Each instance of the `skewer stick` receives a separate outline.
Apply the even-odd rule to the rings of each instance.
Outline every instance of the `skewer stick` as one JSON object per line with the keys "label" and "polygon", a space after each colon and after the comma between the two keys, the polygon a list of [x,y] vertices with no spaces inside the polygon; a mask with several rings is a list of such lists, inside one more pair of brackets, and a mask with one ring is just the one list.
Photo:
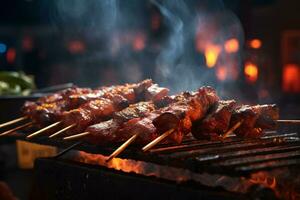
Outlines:
{"label": "skewer stick", "polygon": [[80,134],[73,135],[66,137],[63,138],[63,140],[72,140],[84,137],[91,134],[90,132],[84,132],[82,133],[78,133]]}
{"label": "skewer stick", "polygon": [[131,143],[135,141],[139,134],[136,134],[134,135],[125,142],[119,147],[110,155],[106,161],[106,162],[110,162],[109,161],[117,156],[127,148]]}
{"label": "skewer stick", "polygon": [[278,123],[282,123],[293,124],[300,124],[300,120],[277,120]]}
{"label": "skewer stick", "polygon": [[62,123],[60,120],[59,122],[57,122],[45,127],[46,128],[43,128],[27,136],[26,138],[28,138],[28,139],[36,136],[44,132],[45,131],[46,131]]}
{"label": "skewer stick", "polygon": [[220,137],[223,139],[227,138],[231,133],[233,133],[239,126],[240,128],[240,126],[243,122],[243,120],[242,120],[238,122],[233,126],[225,133]]}
{"label": "skewer stick", "polygon": [[147,145],[142,148],[143,152],[145,152],[149,150],[160,142],[174,132],[174,129],[171,129],[167,131],[161,135],[151,142],[147,144]]}
{"label": "skewer stick", "polygon": [[16,123],[22,121],[26,119],[28,119],[28,117],[24,116],[26,117],[21,117],[7,122],[5,123],[0,124],[0,128],[8,126]]}
{"label": "skewer stick", "polygon": [[52,138],[58,135],[59,135],[64,132],[74,127],[75,126],[77,125],[75,124],[71,124],[73,125],[70,125],[64,128],[49,136],[49,138]]}
{"label": "skewer stick", "polygon": [[4,136],[16,131],[21,129],[32,125],[33,123],[34,122],[29,122],[25,124],[24,124],[9,130],[4,132],[0,134],[0,136]]}

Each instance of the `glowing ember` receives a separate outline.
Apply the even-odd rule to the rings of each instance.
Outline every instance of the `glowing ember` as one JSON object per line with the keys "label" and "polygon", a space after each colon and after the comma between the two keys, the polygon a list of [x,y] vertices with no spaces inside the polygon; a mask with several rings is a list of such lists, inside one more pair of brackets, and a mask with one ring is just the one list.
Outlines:
{"label": "glowing ember", "polygon": [[239,49],[239,43],[237,39],[233,38],[234,39],[230,39],[225,42],[224,47],[225,51],[228,53],[234,53],[238,51]]}
{"label": "glowing ember", "polygon": [[250,82],[255,82],[257,80],[258,76],[258,69],[257,65],[256,65],[253,63],[247,62],[245,65],[244,69],[244,73],[246,77],[246,79]]}
{"label": "glowing ember", "polygon": [[227,77],[228,72],[226,67],[224,66],[218,66],[216,69],[216,75],[218,79],[218,80],[223,81],[224,81],[228,78]]}
{"label": "glowing ember", "polygon": [[257,39],[254,39],[249,42],[249,46],[254,49],[259,49],[262,45],[262,44],[261,40]]}
{"label": "glowing ember", "polygon": [[260,173],[252,174],[250,181],[251,182],[255,184],[259,184],[263,185],[263,186],[274,190],[276,187],[277,186],[276,179],[275,177],[271,177],[267,176],[267,174],[262,172],[258,172]]}
{"label": "glowing ember", "polygon": [[300,92],[300,68],[298,65],[292,64],[287,64],[289,65],[285,65],[283,71],[283,78],[282,87],[285,92],[289,92],[294,93]]}
{"label": "glowing ember", "polygon": [[206,63],[207,67],[211,68],[214,67],[217,61],[219,55],[221,51],[221,47],[218,45],[208,45],[205,50],[204,55],[205,53]]}
{"label": "glowing ember", "polygon": [[[199,173],[195,173],[186,169],[172,167],[141,161],[137,161],[128,159],[114,158],[110,162],[106,162],[107,156],[99,154],[93,154],[80,151],[75,151],[78,153],[71,159],[84,163],[94,165],[98,165],[128,173],[134,173],[146,176],[152,176],[168,180],[175,181],[178,183],[184,182],[190,180],[195,181],[203,185],[211,187],[221,187],[232,192],[246,193],[256,185],[260,185],[266,188],[269,188],[274,191],[277,197],[288,199],[298,199],[300,195],[296,188],[292,187],[297,182],[300,180],[298,174],[291,173],[290,175],[288,171],[282,169],[272,170],[272,172],[260,171],[251,174],[249,178],[243,177],[233,177],[217,174]],[[286,178],[291,175],[293,179]],[[283,183],[282,181],[289,181]]]}

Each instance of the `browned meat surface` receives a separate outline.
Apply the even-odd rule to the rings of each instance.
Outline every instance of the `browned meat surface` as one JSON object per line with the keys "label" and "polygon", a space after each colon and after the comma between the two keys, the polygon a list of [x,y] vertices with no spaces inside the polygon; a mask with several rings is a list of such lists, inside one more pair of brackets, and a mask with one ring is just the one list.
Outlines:
{"label": "browned meat surface", "polygon": [[[86,130],[92,134],[85,139],[91,142],[100,144],[125,141],[133,135],[138,134],[137,143],[144,144],[150,142],[162,133],[172,128],[176,131],[172,136],[172,141],[181,142],[184,135],[191,131],[192,122],[201,118],[205,115],[209,107],[217,101],[218,99],[214,90],[209,87],[204,87],[199,89],[197,93],[186,95],[190,98],[183,98],[181,94],[173,98],[178,100],[178,102],[175,101],[166,107],[155,110],[151,112],[146,110],[140,113],[133,109],[131,110],[139,117],[131,119],[125,117],[122,119],[130,119],[129,121],[117,124],[117,120],[112,120],[88,127]],[[107,127],[110,125],[114,125],[111,130]]]}
{"label": "browned meat surface", "polygon": [[160,87],[156,84],[151,85],[149,88],[146,89],[145,96],[145,100],[150,100],[157,101],[168,95],[169,91],[169,89],[161,87]]}
{"label": "browned meat surface", "polygon": [[133,104],[126,108],[118,112],[116,112],[113,116],[114,119],[120,122],[125,122],[130,120],[131,119],[135,118],[144,117],[150,112],[155,110],[155,106],[153,102],[138,102],[140,103]]}
{"label": "browned meat surface", "polygon": [[232,116],[231,125],[232,126],[237,123],[237,122],[242,121],[241,125],[235,132],[236,135],[244,137],[259,137],[263,134],[263,130],[266,129],[272,129],[276,128],[276,120],[279,119],[279,111],[278,107],[274,104],[270,105],[258,105],[254,106],[244,105],[240,107],[235,110]]}
{"label": "browned meat surface", "polygon": [[[77,108],[86,103],[99,99],[103,98],[112,99],[116,96],[121,96],[126,99],[129,103],[133,103],[137,102],[141,100],[145,100],[146,96],[147,89],[152,85],[153,85],[152,80],[147,79],[139,83],[114,86],[106,87],[102,87],[96,90],[92,90],[84,88],[76,88],[65,90],[61,92],[40,99],[36,102],[26,102],[23,108],[23,113],[30,118],[39,125],[43,126],[63,119],[66,115],[65,111],[69,111],[75,109],[72,113],[78,113]],[[147,98],[160,98],[167,94],[168,90],[162,88],[152,92],[150,96],[148,94]],[[86,111],[84,111],[83,116],[85,116]],[[49,101],[49,104],[44,102]],[[125,108],[122,105],[121,108]],[[58,101],[53,101],[56,99]],[[81,114],[76,114],[77,116]],[[80,111],[83,109],[79,109]]]}
{"label": "browned meat surface", "polygon": [[72,132],[79,132],[83,131],[86,127],[90,125],[106,119],[112,116],[113,113],[122,109],[128,106],[128,101],[123,97],[119,95],[115,95],[112,99],[102,98],[88,102],[82,105],[80,108],[65,112],[64,113],[62,117],[63,123],[64,121],[65,126],[73,124],[76,124],[76,127],[72,129]]}
{"label": "browned meat surface", "polygon": [[170,135],[170,138],[180,144],[185,134],[191,133],[192,123],[203,118],[211,106],[216,103],[219,99],[214,89],[210,87],[201,87],[197,92],[192,95],[188,94],[184,94],[189,98],[182,98],[182,94],[177,98],[178,102],[171,104],[165,108],[162,109],[158,112],[163,113],[153,120],[153,123],[157,129],[158,133],[161,134],[172,128],[175,129],[174,133]]}
{"label": "browned meat surface", "polygon": [[209,113],[208,113],[204,119],[194,122],[192,128],[192,133],[195,138],[200,139],[209,139],[212,137],[218,136],[223,134],[228,130],[230,123],[231,116],[233,111],[236,106],[236,102],[233,100],[230,100],[226,101],[219,101],[211,108]]}

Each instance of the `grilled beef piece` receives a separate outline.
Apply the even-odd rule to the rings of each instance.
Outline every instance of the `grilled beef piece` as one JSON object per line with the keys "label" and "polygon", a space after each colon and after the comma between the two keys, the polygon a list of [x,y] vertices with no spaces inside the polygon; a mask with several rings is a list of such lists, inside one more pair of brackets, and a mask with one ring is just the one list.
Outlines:
{"label": "grilled beef piece", "polygon": [[[192,122],[201,118],[205,115],[209,107],[217,101],[218,99],[214,90],[209,87],[204,87],[199,89],[197,93],[185,94],[189,98],[184,98],[181,94],[173,98],[178,100],[178,102],[174,102],[164,108],[162,108],[152,111],[146,111],[138,114],[134,109],[133,112],[137,113],[134,115],[139,117],[131,119],[125,122],[118,124],[118,120],[112,120],[93,125],[85,130],[91,133],[86,139],[87,141],[98,144],[118,142],[121,142],[126,140],[135,134],[138,134],[137,143],[144,144],[150,142],[162,133],[172,128],[174,129],[175,133],[171,135],[171,141],[181,142],[184,135],[190,132]],[[113,125],[113,128],[109,129],[109,125]]]}
{"label": "grilled beef piece", "polygon": [[210,139],[223,134],[228,130],[230,123],[231,116],[233,111],[236,106],[236,102],[233,100],[230,100],[226,101],[219,101],[214,105],[212,107],[209,112],[204,119],[194,122],[192,128],[192,133],[195,138],[200,139]]}
{"label": "grilled beef piece", "polygon": [[235,125],[237,122],[242,121],[241,125],[235,132],[236,135],[244,137],[259,137],[263,134],[263,130],[266,129],[275,129],[276,127],[276,120],[279,119],[279,111],[278,107],[274,104],[270,105],[258,105],[254,106],[244,105],[242,106],[237,108],[233,113],[231,122],[231,126]]}

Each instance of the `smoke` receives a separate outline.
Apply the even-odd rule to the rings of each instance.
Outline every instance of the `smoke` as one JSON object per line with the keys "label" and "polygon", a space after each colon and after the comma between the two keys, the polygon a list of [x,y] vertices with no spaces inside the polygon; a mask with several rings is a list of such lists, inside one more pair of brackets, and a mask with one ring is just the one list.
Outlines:
{"label": "smoke", "polygon": [[[217,65],[221,65],[227,67],[234,65],[239,66],[241,63],[241,54],[238,53],[233,56],[226,53],[223,47],[225,42],[229,39],[234,38],[238,40],[241,47],[243,44],[243,32],[238,19],[233,13],[225,9],[223,3],[219,1],[203,1],[200,5],[200,9],[195,9],[193,4],[187,4],[191,1],[175,0],[177,1],[168,0],[159,2],[157,1],[151,1],[159,8],[170,28],[170,34],[166,42],[162,45],[162,49],[156,61],[156,76],[162,83],[171,87],[174,91],[191,90],[198,88],[199,86],[209,84],[216,87],[219,90],[223,91],[223,84],[216,80],[215,70],[209,69],[205,66],[205,58],[203,54],[209,46],[215,45],[220,49],[220,53],[217,57]],[[196,47],[194,46],[196,42]]]}
{"label": "smoke", "polygon": [[[96,0],[86,1],[76,0],[72,1],[66,0],[61,0],[56,3],[57,14],[55,21],[63,30],[73,35],[82,34],[93,44],[98,43],[104,50],[95,53],[88,58],[100,58],[105,57],[112,60],[115,65],[121,65],[116,68],[123,78],[130,81],[145,78],[152,78],[164,86],[170,87],[173,92],[185,90],[193,90],[203,85],[211,85],[222,91],[226,80],[219,81],[215,71],[221,67],[227,70],[227,76],[233,79],[232,65],[238,70],[241,63],[241,48],[243,44],[243,33],[240,22],[234,14],[225,8],[221,0],[204,0],[200,1],[180,0],[151,0],[147,2],[136,0],[129,0],[125,1],[115,0]],[[165,28],[166,35],[160,40],[153,39],[149,30],[149,9],[152,5],[157,8],[162,16],[161,23]],[[226,52],[224,46],[225,42],[233,38],[239,41],[239,50],[233,54]],[[213,64],[213,68],[208,68],[206,54],[211,46],[217,51],[217,55]],[[155,46],[155,52],[151,57],[146,53],[154,51],[146,49]],[[137,56],[137,51],[144,51],[143,56]],[[133,72],[124,76],[126,71]],[[143,75],[140,71],[146,71],[147,73]],[[134,48],[128,49],[130,45]]]}

